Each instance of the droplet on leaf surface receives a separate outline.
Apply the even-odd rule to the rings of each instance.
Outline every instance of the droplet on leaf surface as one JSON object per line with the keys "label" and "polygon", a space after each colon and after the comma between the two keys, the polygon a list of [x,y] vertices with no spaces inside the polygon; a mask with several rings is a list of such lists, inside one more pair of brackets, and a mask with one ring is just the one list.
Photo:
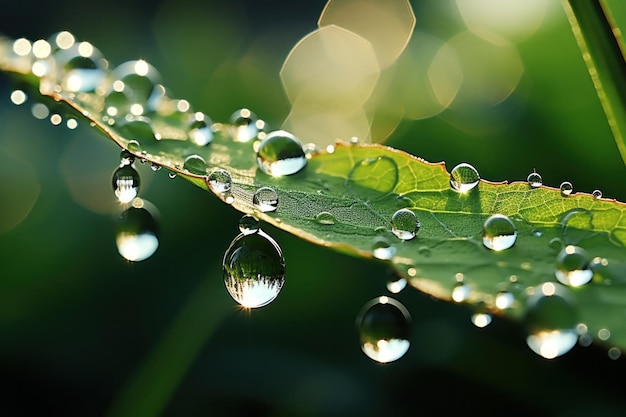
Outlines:
{"label": "droplet on leaf surface", "polygon": [[408,209],[398,209],[392,216],[391,221],[392,233],[402,240],[409,240],[414,238],[419,230],[420,226],[420,223],[415,213]]}
{"label": "droplet on leaf surface", "polygon": [[483,226],[483,243],[486,248],[496,251],[499,251],[511,248],[515,243],[517,236],[517,232],[514,224],[508,217],[501,214],[495,214],[486,220]]}
{"label": "droplet on leaf surface", "polygon": [[257,136],[258,128],[256,124],[257,116],[248,109],[244,108],[234,112],[231,116],[230,120],[233,131],[233,139],[238,142],[248,142]]}
{"label": "droplet on leaf surface", "polygon": [[257,152],[257,162],[260,169],[265,173],[272,176],[282,176],[291,175],[296,173],[306,166],[307,160],[300,141],[292,134],[283,130],[270,132],[260,143]]}
{"label": "droplet on leaf surface", "polygon": [[366,303],[357,318],[357,325],[359,332],[362,351],[370,358],[381,363],[388,363],[399,359],[406,354],[410,346],[409,338],[411,317],[407,309],[399,301],[385,296],[381,296]]}
{"label": "droplet on leaf surface", "polygon": [[590,266],[591,257],[583,248],[572,245],[568,245],[559,252],[556,259],[556,266],[555,275],[560,283],[573,287],[578,287],[590,282],[593,277],[593,272]]}
{"label": "droplet on leaf surface", "polygon": [[230,191],[232,184],[232,179],[230,173],[224,169],[218,168],[214,168],[210,173],[207,178],[207,183],[210,189],[214,192],[220,194]]}
{"label": "droplet on leaf surface", "polygon": [[450,173],[450,185],[453,190],[460,193],[466,193],[473,189],[479,184],[480,178],[479,174],[475,167],[467,163],[460,163],[453,168]]}
{"label": "droplet on leaf surface", "polygon": [[257,233],[241,234],[234,239],[225,253],[223,261],[223,276],[225,285],[231,297],[245,308],[256,308],[264,306],[270,303],[277,297],[285,282],[285,261],[282,251],[277,242],[260,229]]}
{"label": "droplet on leaf surface", "polygon": [[273,189],[269,187],[261,187],[254,193],[253,198],[253,205],[258,209],[263,212],[268,212],[275,211],[278,206],[278,196],[277,192]]}

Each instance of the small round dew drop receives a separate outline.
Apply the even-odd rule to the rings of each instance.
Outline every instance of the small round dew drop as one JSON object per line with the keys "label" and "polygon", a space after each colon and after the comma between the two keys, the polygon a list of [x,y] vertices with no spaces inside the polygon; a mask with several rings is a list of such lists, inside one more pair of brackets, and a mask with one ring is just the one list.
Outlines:
{"label": "small round dew drop", "polygon": [[245,308],[256,308],[265,306],[275,300],[279,294],[285,282],[285,261],[282,250],[276,241],[260,229],[257,233],[245,234],[238,235],[231,243],[224,256],[223,263],[223,277],[226,288],[233,299]]}
{"label": "small round dew drop", "polygon": [[593,197],[597,199],[601,199],[603,195],[601,190],[600,190],[597,189],[592,192]]}
{"label": "small round dew drop", "polygon": [[187,156],[184,160],[183,165],[183,169],[187,170],[189,173],[199,175],[206,175],[207,168],[207,164],[205,160],[199,155],[194,154]]}
{"label": "small round dew drop", "polygon": [[114,172],[112,178],[112,185],[114,193],[120,203],[126,204],[131,202],[136,197],[137,197],[140,185],[140,178],[139,174],[131,164],[118,167]]}
{"label": "small round dew drop", "polygon": [[535,171],[533,171],[528,175],[527,180],[528,183],[531,188],[536,188],[541,187],[543,183],[541,175]]}
{"label": "small round dew drop", "polygon": [[460,193],[466,193],[473,189],[479,184],[480,178],[479,174],[475,167],[467,163],[460,163],[453,168],[450,173],[450,185],[453,190]]}
{"label": "small round dew drop", "polygon": [[550,281],[533,288],[532,295],[528,297],[525,321],[528,331],[526,342],[533,352],[547,359],[552,359],[567,353],[576,345],[578,338],[577,326],[579,322],[578,313],[571,296],[564,286]]}
{"label": "small round dew drop", "polygon": [[213,138],[212,123],[211,119],[207,116],[201,113],[197,113],[189,124],[188,136],[191,142],[199,146],[207,146],[212,142]]}
{"label": "small round dew drop", "polygon": [[385,296],[380,296],[366,303],[357,317],[357,326],[360,338],[361,350],[371,359],[380,363],[387,363],[395,361],[404,356],[410,347],[409,337],[411,317],[407,309],[398,300]]}
{"label": "small round dew drop", "polygon": [[571,183],[567,181],[565,181],[561,183],[560,187],[560,191],[562,196],[567,196],[571,195],[573,191],[573,187]]}
{"label": "small round dew drop", "polygon": [[408,209],[399,209],[392,215],[391,222],[392,233],[400,239],[403,240],[410,240],[414,238],[419,230],[421,225],[415,213]]}
{"label": "small round dew drop", "polygon": [[212,191],[219,194],[222,194],[230,191],[232,184],[232,179],[230,173],[224,169],[218,168],[214,168],[209,174],[206,180],[207,184]]}
{"label": "small round dew drop", "polygon": [[258,220],[255,216],[246,214],[240,218],[239,223],[239,229],[242,234],[246,235],[255,233],[259,231],[260,227],[259,218]]}
{"label": "small round dew drop", "polygon": [[269,187],[261,187],[254,193],[253,198],[253,205],[258,209],[263,212],[270,212],[275,211],[278,207],[278,196],[277,192],[273,189]]}
{"label": "small round dew drop", "polygon": [[295,136],[288,132],[283,130],[279,130],[268,133],[258,146],[257,155],[257,163],[260,169],[266,174],[277,177],[295,174],[301,170],[306,166],[307,162],[304,151],[300,142]]}
{"label": "small round dew drop", "polygon": [[588,283],[593,277],[593,272],[590,266],[591,259],[587,251],[580,247],[572,245],[568,245],[561,250],[557,256],[555,274],[559,282],[568,286],[574,287],[578,287]]}
{"label": "small round dew drop", "polygon": [[316,222],[323,225],[333,225],[337,222],[335,217],[332,213],[325,211],[321,211],[323,212],[318,213],[315,217]]}
{"label": "small round dew drop", "polygon": [[258,128],[256,124],[257,120],[257,116],[247,108],[243,108],[234,112],[231,116],[230,120],[232,127],[233,134],[233,139],[238,142],[248,142],[256,137],[258,133]]}
{"label": "small round dew drop", "polygon": [[372,255],[376,258],[382,260],[388,260],[392,259],[396,252],[396,248],[392,245],[391,245],[387,239],[381,236],[376,236],[372,241]]}
{"label": "small round dew drop", "polygon": [[152,256],[156,251],[159,245],[158,236],[158,224],[156,213],[151,212],[147,207],[145,201],[137,199],[141,203],[132,206],[125,210],[120,216],[117,221],[116,228],[116,244],[120,255],[127,260],[133,262],[137,262],[142,261]]}
{"label": "small round dew drop", "polygon": [[517,236],[517,232],[514,224],[508,217],[500,214],[495,214],[486,220],[483,226],[483,244],[485,247],[494,251],[501,251],[511,248],[515,243]]}

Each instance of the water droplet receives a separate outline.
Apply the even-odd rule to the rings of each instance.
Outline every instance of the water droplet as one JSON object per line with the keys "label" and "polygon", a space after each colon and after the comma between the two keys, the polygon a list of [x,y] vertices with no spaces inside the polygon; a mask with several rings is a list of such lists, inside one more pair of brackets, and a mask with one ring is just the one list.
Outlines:
{"label": "water droplet", "polygon": [[480,178],[478,171],[471,165],[467,163],[460,163],[454,167],[450,173],[450,185],[453,190],[460,193],[466,193],[473,189],[479,184]]}
{"label": "water droplet", "polygon": [[431,255],[431,251],[429,247],[427,246],[420,246],[418,249],[418,253],[423,256],[428,257]]}
{"label": "water droplet", "polygon": [[150,120],[144,117],[134,117],[119,126],[120,134],[123,136],[145,144],[156,140],[153,129],[151,125]]}
{"label": "water droplet", "polygon": [[282,251],[277,242],[260,229],[257,233],[238,235],[231,243],[225,254],[223,262],[223,273],[225,286],[233,299],[246,308],[257,308],[267,305],[277,297],[285,282],[285,261]]}
{"label": "water droplet", "polygon": [[372,255],[376,258],[382,260],[389,260],[395,255],[396,249],[393,245],[391,245],[387,239],[381,236],[378,236],[373,239],[372,244]]}
{"label": "water droplet", "polygon": [[543,183],[541,175],[535,171],[534,171],[528,175],[527,180],[527,181],[530,186],[530,187],[535,188],[541,187]]}
{"label": "water droplet", "polygon": [[205,146],[212,142],[213,138],[213,132],[211,128],[212,122],[210,118],[202,113],[196,113],[193,119],[189,125],[189,130],[188,135],[191,142],[199,146]]}
{"label": "water droplet", "polygon": [[408,311],[401,303],[394,299],[382,296],[367,302],[357,317],[357,325],[359,332],[362,351],[370,358],[381,363],[388,363],[399,359],[406,354],[410,346],[409,338],[411,317]]}
{"label": "water droplet", "polygon": [[94,92],[106,77],[107,62],[99,51],[90,44],[86,42],[81,43],[75,43],[67,49],[61,49],[54,54],[55,61],[57,62],[57,68],[60,70],[59,75],[60,83],[63,90],[74,93],[81,92]]}
{"label": "water droplet", "polygon": [[140,143],[136,140],[130,140],[127,145],[127,149],[131,152],[132,152],[136,153],[141,152],[141,147]]}
{"label": "water droplet", "polygon": [[532,293],[527,300],[527,308],[525,320],[528,329],[527,344],[535,353],[547,359],[551,359],[563,355],[572,349],[578,340],[577,325],[579,321],[577,317],[577,312],[572,299],[565,287],[555,283],[548,282],[532,289]]}
{"label": "water droplet", "polygon": [[259,229],[260,225],[259,221],[256,217],[252,215],[246,214],[240,218],[239,223],[239,229],[241,233],[245,235],[250,234],[256,233]]}
{"label": "water droplet", "polygon": [[483,328],[487,326],[491,323],[492,319],[491,315],[487,313],[476,313],[471,316],[471,320],[474,325],[479,328]]}
{"label": "water droplet", "polygon": [[306,166],[307,162],[302,146],[298,139],[290,133],[282,130],[270,132],[259,145],[257,153],[257,162],[260,169],[265,173],[272,176],[280,176],[291,175],[296,173]]}
{"label": "water droplet", "polygon": [[385,156],[379,156],[379,157],[363,159],[356,163],[348,174],[345,184],[349,191],[354,195],[362,199],[373,199],[385,194],[392,192],[396,186],[398,181],[398,167],[396,163],[392,158]]}
{"label": "water droplet", "polygon": [[320,224],[327,225],[333,225],[336,223],[336,219],[334,215],[333,214],[329,212],[324,211],[319,213],[315,216],[315,220]]}
{"label": "water droplet", "polygon": [[258,128],[256,125],[257,118],[255,114],[248,109],[244,108],[234,112],[230,119],[233,130],[233,139],[238,142],[248,142],[257,136]]}
{"label": "water droplet", "polygon": [[386,286],[389,292],[396,294],[399,293],[405,288],[407,284],[407,280],[406,279],[401,277],[396,277],[394,274],[394,279],[391,280],[387,282]]}
{"label": "water droplet", "polygon": [[420,223],[414,212],[408,209],[398,209],[392,216],[391,221],[392,233],[402,240],[409,240],[415,237],[420,228]]}
{"label": "water droplet", "polygon": [[[113,75],[118,83],[117,89],[124,92],[128,98],[130,103],[147,106],[153,95],[154,94],[160,94],[157,87],[160,79],[158,71],[151,65],[144,60],[129,61],[121,64],[113,70]],[[150,110],[154,110],[154,103],[150,106]]]}
{"label": "water droplet", "polygon": [[232,180],[231,176],[229,172],[220,168],[216,168],[212,170],[207,178],[207,183],[209,187],[213,192],[221,194],[230,191],[232,184]]}
{"label": "water droplet", "polygon": [[466,301],[469,297],[471,293],[471,287],[466,283],[460,281],[456,282],[453,288],[451,296],[452,300],[459,303]]}
{"label": "water droplet", "polygon": [[263,212],[268,212],[275,211],[278,206],[278,196],[277,192],[273,189],[269,187],[261,187],[254,193],[253,198],[253,204],[255,207]]}
{"label": "water droplet", "polygon": [[138,172],[130,165],[123,165],[115,170],[112,177],[112,186],[115,195],[121,203],[129,203],[136,197],[137,197],[140,185],[140,177]]}
{"label": "water droplet", "polygon": [[502,290],[497,293],[495,299],[495,305],[498,309],[502,310],[510,308],[513,306],[515,299],[514,294],[508,291]]}
{"label": "water droplet", "polygon": [[534,237],[541,237],[543,236],[543,232],[540,230],[535,229],[531,231],[531,235]]}
{"label": "water droplet", "polygon": [[561,183],[560,187],[560,191],[563,197],[564,196],[570,196],[573,191],[573,187],[571,183],[567,181],[565,181]]}
{"label": "water droplet", "polygon": [[549,242],[549,247],[555,250],[560,250],[563,248],[564,244],[563,240],[561,238],[555,237],[556,238],[552,238]]}
{"label": "water droplet", "polygon": [[320,148],[317,144],[313,143],[307,143],[302,146],[304,152],[307,159],[310,159],[317,154],[321,152]]}
{"label": "water droplet", "polygon": [[557,255],[555,275],[558,280],[563,284],[574,287],[578,287],[590,282],[593,276],[593,272],[589,266],[591,258],[585,250],[577,246],[568,245]]}
{"label": "water droplet", "polygon": [[145,201],[141,201],[141,204],[137,204],[130,207],[121,214],[117,222],[116,241],[118,251],[122,257],[130,261],[135,262],[143,261],[153,255],[158,247],[158,223],[155,215],[148,209]]}
{"label": "water droplet", "polygon": [[602,191],[601,191],[597,189],[593,191],[592,194],[594,198],[598,199],[602,198]]}
{"label": "water droplet", "polygon": [[134,163],[135,159],[134,155],[128,151],[127,150],[123,150],[120,154],[120,166],[130,165]]}
{"label": "water droplet", "polygon": [[170,179],[174,179],[177,175],[176,172],[170,171],[169,173],[168,171],[168,176]]}
{"label": "water droplet", "polygon": [[206,175],[207,167],[206,161],[199,155],[194,154],[185,158],[183,165],[183,169],[188,171],[189,173],[199,175]]}
{"label": "water droplet", "polygon": [[486,220],[483,226],[483,242],[484,246],[491,250],[498,251],[509,249],[514,245],[517,237],[517,232],[514,224],[508,217],[500,214],[495,214]]}

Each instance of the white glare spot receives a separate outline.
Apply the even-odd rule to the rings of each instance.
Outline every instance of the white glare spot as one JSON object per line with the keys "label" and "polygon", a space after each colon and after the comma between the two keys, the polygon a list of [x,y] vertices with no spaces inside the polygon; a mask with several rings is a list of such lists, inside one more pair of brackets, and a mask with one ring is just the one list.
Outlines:
{"label": "white glare spot", "polygon": [[73,119],[68,119],[66,123],[67,127],[72,130],[76,128],[78,125],[78,124],[77,120],[72,118]]}
{"label": "white glare spot", "polygon": [[50,54],[51,52],[51,48],[50,44],[46,41],[42,39],[35,41],[32,46],[33,54],[34,54],[36,58],[41,59],[47,58]]}
{"label": "white glare spot", "polygon": [[33,63],[31,70],[34,75],[38,77],[42,77],[47,74],[48,67],[47,66],[44,62],[40,61],[37,61]]}
{"label": "white glare spot", "polygon": [[50,121],[53,125],[58,126],[62,121],[62,117],[58,114],[54,114],[50,117]]}
{"label": "white glare spot", "polygon": [[185,112],[189,110],[190,109],[190,105],[188,101],[183,99],[182,99],[177,102],[177,110],[181,112]]}
{"label": "white glare spot", "polygon": [[20,105],[24,103],[26,101],[27,97],[25,93],[21,90],[14,90],[11,94],[10,98],[12,102],[16,105]]}
{"label": "white glare spot", "polygon": [[605,328],[603,328],[598,331],[598,338],[601,340],[605,341],[609,339],[611,334],[609,330]]}
{"label": "white glare spot", "polygon": [[555,294],[556,290],[556,288],[554,284],[550,282],[546,282],[541,286],[541,290],[544,295],[547,296],[551,296]]}
{"label": "white glare spot", "polygon": [[122,92],[123,91],[125,86],[124,82],[123,82],[119,80],[115,80],[112,86],[114,91],[118,92]]}
{"label": "white glare spot", "polygon": [[492,320],[492,319],[491,315],[483,313],[478,313],[473,315],[472,314],[471,320],[472,322],[476,327],[483,328],[490,324]]}
{"label": "white glare spot", "polygon": [[94,49],[92,45],[88,42],[81,42],[78,47],[78,51],[81,56],[84,57],[91,57],[94,51]]}
{"label": "white glare spot", "polygon": [[144,111],[143,107],[139,104],[135,103],[136,104],[131,105],[130,110],[131,114],[138,116],[142,115]]}
{"label": "white glare spot", "polygon": [[31,51],[31,42],[24,38],[20,38],[20,39],[15,40],[13,44],[13,50],[16,54],[20,56],[24,56],[28,55]]}
{"label": "white glare spot", "polygon": [[55,40],[56,43],[59,48],[64,50],[69,48],[74,45],[75,41],[74,37],[70,32],[66,31],[61,31],[63,32],[58,33]]}
{"label": "white glare spot", "polygon": [[31,111],[34,117],[38,119],[42,120],[48,117],[49,113],[49,112],[48,108],[43,104],[41,103],[37,103],[32,106]]}
{"label": "white glare spot", "polygon": [[149,68],[148,64],[146,61],[142,60],[137,60],[134,66],[134,69],[135,73],[141,76],[145,76],[148,74]]}

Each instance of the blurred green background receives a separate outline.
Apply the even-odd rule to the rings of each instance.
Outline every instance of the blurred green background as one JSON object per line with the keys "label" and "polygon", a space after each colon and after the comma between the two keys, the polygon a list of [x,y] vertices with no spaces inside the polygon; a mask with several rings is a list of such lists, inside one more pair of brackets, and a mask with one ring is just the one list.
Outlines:
{"label": "blurred green background", "polygon": [[[544,416],[625,415],[626,403],[620,378],[626,370],[626,359],[609,360],[604,346],[576,347],[567,355],[548,362],[527,349],[523,327],[498,319],[482,330],[472,326],[469,309],[431,299],[409,288],[396,296],[413,314],[411,347],[403,359],[384,366],[371,361],[360,350],[354,319],[366,301],[385,293],[389,272],[382,264],[340,255],[309,244],[266,225],[266,230],[282,245],[287,263],[286,285],[277,300],[265,308],[244,312],[231,300],[222,283],[221,259],[237,230],[238,212],[180,178],[169,180],[164,170],[154,173],[139,163],[144,184],[140,195],[159,208],[161,223],[160,247],[151,259],[131,265],[118,255],[114,240],[114,215],[97,207],[113,200],[109,177],[118,163],[119,148],[83,125],[74,131],[32,118],[28,104],[18,108],[10,103],[11,81],[0,76],[0,202],[0,395],[0,414],[8,416],[52,415],[67,416],[293,416],[503,414]],[[111,1],[105,4],[88,2],[9,2],[0,11],[0,34],[37,40],[64,29],[94,44],[114,64],[142,57],[155,66],[175,97],[185,98],[216,121],[225,122],[236,109],[247,106],[272,126],[280,126],[290,110],[278,73],[291,48],[313,29],[326,2],[241,1]],[[421,120],[404,120],[385,143],[435,162],[470,162],[488,180],[523,180],[534,167],[551,187],[570,180],[577,191],[602,190],[604,196],[626,201],[624,167],[559,1],[547,0],[550,12],[535,32],[515,43],[524,71],[513,95],[468,120],[462,109]],[[413,0],[417,29],[445,40],[466,29],[453,0]],[[609,2],[618,21],[626,25],[626,4],[615,0]],[[21,210],[28,215],[21,221],[8,221]]]}

